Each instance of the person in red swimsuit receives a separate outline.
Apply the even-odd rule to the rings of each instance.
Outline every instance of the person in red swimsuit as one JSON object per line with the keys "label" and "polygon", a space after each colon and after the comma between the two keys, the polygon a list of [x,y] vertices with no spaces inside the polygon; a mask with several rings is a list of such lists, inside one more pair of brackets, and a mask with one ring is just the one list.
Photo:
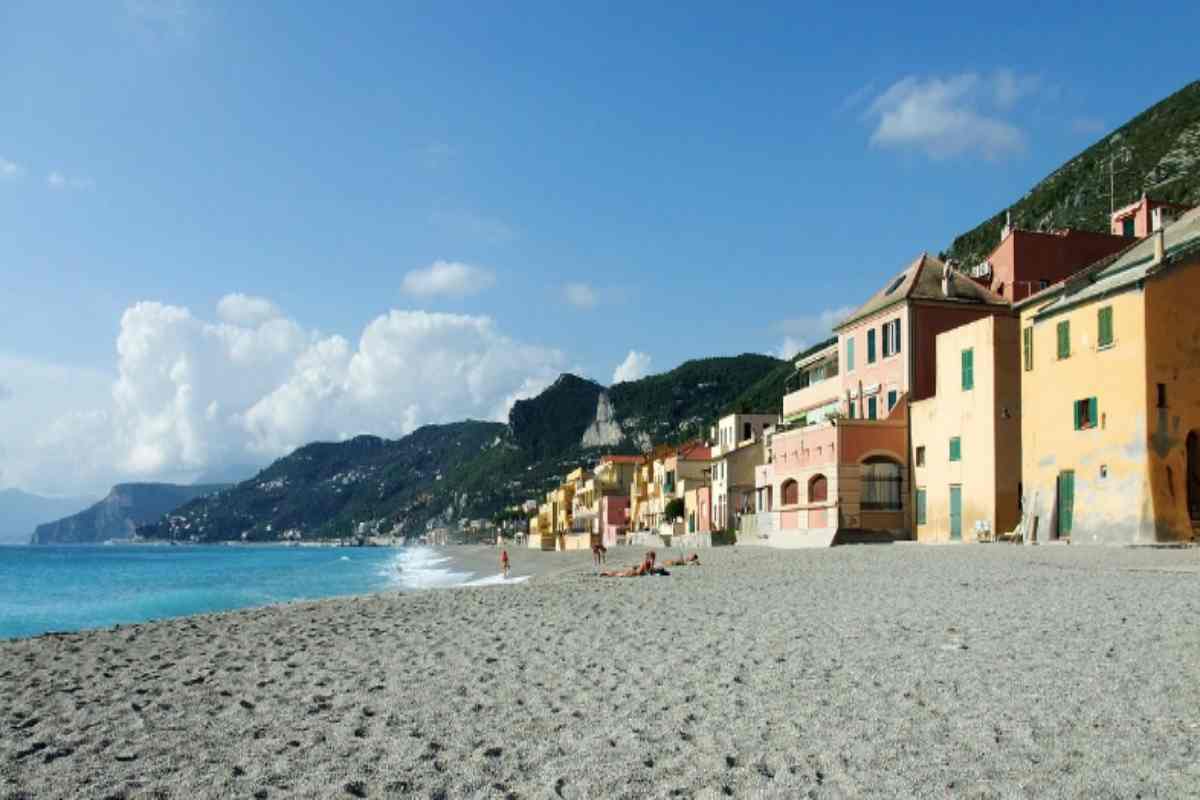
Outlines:
{"label": "person in red swimsuit", "polygon": [[502,548],[500,559],[503,577],[506,579],[509,577],[510,569],[509,557],[506,548]]}

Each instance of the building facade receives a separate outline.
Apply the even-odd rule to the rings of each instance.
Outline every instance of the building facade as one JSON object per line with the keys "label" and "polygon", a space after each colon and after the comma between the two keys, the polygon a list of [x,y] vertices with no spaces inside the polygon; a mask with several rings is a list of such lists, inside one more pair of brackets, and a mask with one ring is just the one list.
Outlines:
{"label": "building facade", "polygon": [[1193,211],[1121,254],[1019,304],[1022,332],[1022,447],[1024,512],[1021,526],[1027,540],[1117,544],[1146,544],[1192,540],[1200,526],[1200,320],[1196,311],[1200,288],[1200,211]]}
{"label": "building facade", "polygon": [[1020,520],[1021,454],[1021,389],[1019,324],[1015,316],[995,314],[936,336],[937,384],[935,396],[911,404],[912,525],[918,542],[973,541],[1016,529]]}

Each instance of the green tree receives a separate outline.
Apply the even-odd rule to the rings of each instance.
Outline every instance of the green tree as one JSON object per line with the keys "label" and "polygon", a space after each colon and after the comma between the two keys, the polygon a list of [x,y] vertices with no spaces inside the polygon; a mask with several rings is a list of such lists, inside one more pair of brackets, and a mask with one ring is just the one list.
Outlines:
{"label": "green tree", "polygon": [[674,498],[667,502],[664,508],[664,516],[668,521],[672,521],[683,518],[685,511],[685,506],[683,498]]}

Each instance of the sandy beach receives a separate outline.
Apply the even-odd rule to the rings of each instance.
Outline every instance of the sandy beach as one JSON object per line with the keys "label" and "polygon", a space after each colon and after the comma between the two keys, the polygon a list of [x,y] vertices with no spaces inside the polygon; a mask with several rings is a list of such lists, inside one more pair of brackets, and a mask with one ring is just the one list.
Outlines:
{"label": "sandy beach", "polygon": [[[703,566],[675,569],[670,577],[604,579],[593,576],[589,554],[542,554],[513,547],[514,572],[538,575],[524,584],[328,600],[0,643],[0,798],[376,797],[1200,797],[1200,550],[883,546],[795,552],[732,548],[701,552]],[[612,550],[609,563],[632,563],[641,552]],[[476,556],[483,570],[496,551],[480,548]]]}

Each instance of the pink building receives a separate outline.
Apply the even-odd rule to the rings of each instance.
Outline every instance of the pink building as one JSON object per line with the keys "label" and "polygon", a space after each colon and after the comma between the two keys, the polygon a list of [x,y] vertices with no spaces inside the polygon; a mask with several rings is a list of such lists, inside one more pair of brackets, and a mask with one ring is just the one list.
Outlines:
{"label": "pink building", "polygon": [[1144,193],[1139,200],[1115,211],[1111,216],[1111,233],[1118,236],[1141,239],[1173,222],[1189,209],[1189,206],[1153,200]]}
{"label": "pink building", "polygon": [[1010,303],[1017,302],[1128,246],[1130,241],[1122,236],[1068,229],[1045,232],[1029,231],[1005,227],[1000,243],[984,262],[967,268],[968,275]]}
{"label": "pink building", "polygon": [[628,524],[629,503],[630,499],[627,493],[623,495],[606,495],[600,498],[599,520],[601,541],[605,547],[615,546],[618,542],[618,538],[626,535]]}
{"label": "pink building", "polygon": [[936,383],[935,341],[937,334],[988,315],[1013,313],[1003,298],[924,253],[888,282],[835,329],[838,342],[822,346],[797,361],[798,370],[819,367],[820,380],[810,379],[784,398],[785,421],[767,442],[767,462],[756,469],[756,515],[742,533],[778,546],[826,546],[838,538],[911,538],[905,499],[908,495],[908,401],[933,395]]}

